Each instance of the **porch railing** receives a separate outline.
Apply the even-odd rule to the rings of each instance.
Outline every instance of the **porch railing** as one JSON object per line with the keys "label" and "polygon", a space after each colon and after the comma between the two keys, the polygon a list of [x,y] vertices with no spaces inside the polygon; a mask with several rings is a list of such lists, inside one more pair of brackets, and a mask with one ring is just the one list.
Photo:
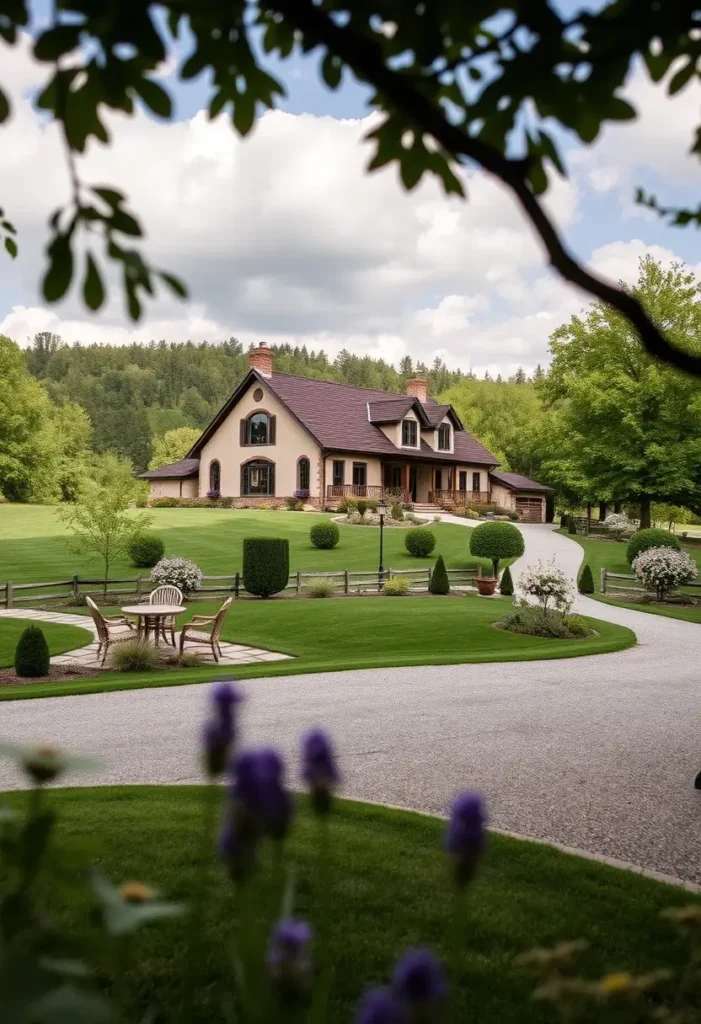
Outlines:
{"label": "porch railing", "polygon": [[327,489],[327,499],[341,499],[349,496],[359,498],[395,500],[408,501],[410,496],[407,491],[401,488],[393,488],[380,485],[340,484],[328,484]]}
{"label": "porch railing", "polygon": [[491,503],[491,492],[459,490],[442,490],[429,491],[429,503],[439,505],[445,504],[454,505],[483,505]]}

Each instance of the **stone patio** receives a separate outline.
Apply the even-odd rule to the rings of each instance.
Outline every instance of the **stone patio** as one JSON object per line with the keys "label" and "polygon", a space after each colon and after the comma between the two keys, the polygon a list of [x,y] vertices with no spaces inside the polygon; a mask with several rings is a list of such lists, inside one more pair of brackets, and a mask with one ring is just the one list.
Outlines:
{"label": "stone patio", "polygon": [[[51,664],[64,667],[74,665],[86,669],[103,668],[97,656],[98,645],[96,629],[92,620],[89,616],[57,612],[51,612],[29,609],[10,608],[0,610],[0,617],[14,618],[76,626],[86,630],[93,635],[93,642],[86,646],[51,658]],[[222,655],[219,662],[215,662],[210,647],[188,644],[186,648],[186,652],[199,654],[204,665],[227,666],[287,660],[292,656],[264,649],[231,643],[220,642]],[[176,647],[160,642],[159,647],[166,652],[172,653],[178,649],[180,634],[176,632]]]}

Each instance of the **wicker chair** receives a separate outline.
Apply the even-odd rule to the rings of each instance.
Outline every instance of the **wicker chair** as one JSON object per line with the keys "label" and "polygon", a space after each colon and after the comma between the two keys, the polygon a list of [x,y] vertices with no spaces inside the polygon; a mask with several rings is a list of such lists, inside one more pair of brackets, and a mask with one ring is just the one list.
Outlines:
{"label": "wicker chair", "polygon": [[86,595],[86,602],[98,633],[98,647],[97,656],[99,660],[102,654],[101,663],[104,665],[109,648],[117,643],[135,639],[137,635],[132,621],[124,616],[105,616],[90,597]]}
{"label": "wicker chair", "polygon": [[[180,654],[182,655],[185,644],[190,644],[194,646],[207,646],[211,648],[214,659],[217,663],[221,654],[219,639],[225,615],[234,598],[228,597],[215,616],[197,616],[190,622],[183,626],[180,636]],[[212,626],[209,632],[202,630],[203,626]]]}
{"label": "wicker chair", "polygon": [[[162,585],[151,592],[149,599],[149,604],[166,605],[182,605],[183,599],[183,595],[179,588],[173,585]],[[175,647],[175,616],[169,616],[160,619],[160,634],[165,642],[169,642],[165,631],[170,631],[170,644]],[[155,640],[158,641],[158,635]]]}

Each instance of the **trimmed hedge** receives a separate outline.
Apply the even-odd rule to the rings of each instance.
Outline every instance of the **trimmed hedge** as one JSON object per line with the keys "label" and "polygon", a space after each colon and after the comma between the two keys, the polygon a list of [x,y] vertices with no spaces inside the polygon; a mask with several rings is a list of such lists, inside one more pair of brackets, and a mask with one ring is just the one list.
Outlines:
{"label": "trimmed hedge", "polygon": [[631,567],[635,558],[642,552],[653,547],[666,547],[681,551],[681,544],[677,537],[666,530],[657,528],[649,528],[635,532],[629,539],[626,552],[627,561]]}
{"label": "trimmed hedge", "polygon": [[585,564],[580,574],[578,582],[578,589],[581,594],[593,594],[595,590],[593,577],[591,569],[589,565]]}
{"label": "trimmed hedge", "polygon": [[513,582],[509,567],[507,565],[502,575],[499,589],[501,594],[504,596],[512,596],[514,592]]}
{"label": "trimmed hedge", "polygon": [[450,593],[450,585],[443,557],[440,554],[432,571],[429,587],[430,593],[440,595],[446,595]]}
{"label": "trimmed hedge", "polygon": [[470,551],[473,556],[487,558],[492,561],[494,577],[498,576],[500,560],[507,558],[515,558],[521,556],[524,552],[524,546],[523,537],[520,531],[510,523],[497,521],[483,523],[473,530],[470,539]]}
{"label": "trimmed hedge", "polygon": [[418,528],[408,531],[405,537],[405,546],[408,552],[412,555],[418,557],[428,556],[433,551],[436,541],[435,535],[430,530]]}
{"label": "trimmed hedge", "polygon": [[311,542],[316,548],[323,549],[330,549],[335,548],[339,541],[340,533],[338,526],[332,522],[320,522],[312,526],[310,530],[310,538]]}
{"label": "trimmed hedge", "polygon": [[128,552],[133,565],[140,568],[152,568],[163,558],[165,551],[165,545],[162,539],[156,535],[144,533],[136,536],[129,545]]}
{"label": "trimmed hedge", "polygon": [[246,538],[243,542],[243,580],[245,589],[252,594],[263,597],[267,597],[280,592],[287,586],[289,579],[289,540],[281,538]]}
{"label": "trimmed hedge", "polygon": [[21,677],[40,677],[49,675],[50,665],[50,654],[47,642],[43,631],[35,625],[30,625],[24,630],[19,639],[15,651],[14,665],[16,674]]}

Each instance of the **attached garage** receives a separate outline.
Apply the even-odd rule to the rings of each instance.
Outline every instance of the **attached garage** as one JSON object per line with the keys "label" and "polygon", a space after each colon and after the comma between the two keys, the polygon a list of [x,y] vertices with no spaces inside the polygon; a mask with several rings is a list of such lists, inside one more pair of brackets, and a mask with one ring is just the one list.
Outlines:
{"label": "attached garage", "polygon": [[492,487],[493,493],[499,488],[510,498],[509,504],[518,512],[523,521],[543,523],[546,521],[546,496],[554,490],[522,475],[494,470],[489,476],[494,483]]}

